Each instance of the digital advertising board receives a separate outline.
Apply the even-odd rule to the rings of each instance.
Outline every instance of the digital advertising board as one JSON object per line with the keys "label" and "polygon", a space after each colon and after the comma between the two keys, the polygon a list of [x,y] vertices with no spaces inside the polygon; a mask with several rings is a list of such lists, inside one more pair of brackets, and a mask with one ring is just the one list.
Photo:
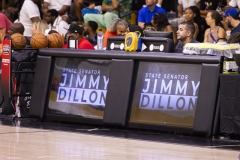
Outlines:
{"label": "digital advertising board", "polygon": [[130,117],[130,122],[149,124],[172,126],[182,127],[193,128],[194,118],[197,106],[198,92],[200,84],[201,69],[202,65],[198,64],[165,63],[145,62],[139,62],[139,68],[137,74],[137,79],[134,91],[134,95],[132,105]]}

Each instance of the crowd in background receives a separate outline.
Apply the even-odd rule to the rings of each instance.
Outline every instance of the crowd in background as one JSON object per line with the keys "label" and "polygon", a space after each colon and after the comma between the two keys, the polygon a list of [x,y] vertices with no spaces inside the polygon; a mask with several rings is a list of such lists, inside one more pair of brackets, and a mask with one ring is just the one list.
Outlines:
{"label": "crowd in background", "polygon": [[[123,36],[132,31],[139,31],[143,36],[145,31],[152,30],[152,31],[173,32],[173,42],[177,48],[183,48],[186,43],[197,43],[201,42],[216,43],[221,42],[236,43],[240,42],[240,28],[240,19],[239,15],[240,9],[240,0],[178,0],[176,17],[169,19],[169,14],[162,6],[165,0],[145,0],[143,6],[138,10],[136,19],[137,23],[132,25],[133,14],[127,14],[134,9],[132,0],[119,1],[117,0],[2,0],[1,4],[0,21],[0,44],[6,35],[10,36],[15,33],[20,33],[24,35],[29,42],[31,38],[34,34],[39,33],[49,36],[53,31],[58,33],[64,37],[66,42],[63,48],[67,48],[67,40],[69,36],[74,36],[79,42],[78,49],[94,49],[97,43],[97,33],[98,28],[105,28],[106,30],[104,37],[104,47],[107,47],[107,38],[114,36]],[[118,16],[126,14],[126,16]]]}

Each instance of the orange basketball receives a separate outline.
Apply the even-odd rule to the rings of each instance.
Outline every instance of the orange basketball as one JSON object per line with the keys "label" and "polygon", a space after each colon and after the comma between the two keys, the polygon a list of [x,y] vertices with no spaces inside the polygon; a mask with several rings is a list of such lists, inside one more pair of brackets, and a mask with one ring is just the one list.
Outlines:
{"label": "orange basketball", "polygon": [[12,48],[25,48],[25,47],[27,43],[26,37],[19,33],[15,33],[11,35],[12,44]]}
{"label": "orange basketball", "polygon": [[62,48],[62,47],[64,43],[64,38],[58,33],[52,33],[48,36],[47,40],[48,38],[48,47],[51,48]]}
{"label": "orange basketball", "polygon": [[46,36],[43,34],[37,33],[33,35],[30,41],[30,46],[31,44],[32,48],[36,48],[41,49],[39,48],[44,48],[48,47],[48,40]]}

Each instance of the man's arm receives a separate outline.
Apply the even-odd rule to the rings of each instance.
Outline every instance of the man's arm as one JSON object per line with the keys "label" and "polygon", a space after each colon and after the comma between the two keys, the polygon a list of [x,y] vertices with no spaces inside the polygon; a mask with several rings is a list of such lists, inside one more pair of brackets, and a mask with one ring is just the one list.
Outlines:
{"label": "man's arm", "polygon": [[33,17],[31,18],[30,18],[32,22],[33,23],[39,21],[41,19],[38,17]]}
{"label": "man's arm", "polygon": [[65,14],[68,10],[70,6],[66,5],[61,6],[63,7],[57,12],[61,15]]}
{"label": "man's arm", "polygon": [[196,7],[199,9],[200,9],[200,1],[196,3]]}
{"label": "man's arm", "polygon": [[144,14],[143,10],[140,10],[138,16],[138,25],[142,28],[144,28],[144,24],[147,23],[145,21]]}
{"label": "man's arm", "polygon": [[44,2],[42,7],[42,11],[45,15],[47,13],[49,4],[48,2]]}
{"label": "man's arm", "polygon": [[0,43],[2,43],[2,40],[3,42],[5,35],[6,37],[6,28],[0,28]]}
{"label": "man's arm", "polygon": [[178,4],[178,16],[179,18],[183,16],[182,14],[183,12],[183,8],[182,4]]}

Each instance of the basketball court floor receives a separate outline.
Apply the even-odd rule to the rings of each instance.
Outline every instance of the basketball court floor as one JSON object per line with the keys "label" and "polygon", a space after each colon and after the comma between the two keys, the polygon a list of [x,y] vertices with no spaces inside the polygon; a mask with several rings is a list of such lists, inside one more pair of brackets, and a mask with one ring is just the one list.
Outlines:
{"label": "basketball court floor", "polygon": [[61,160],[134,160],[190,160],[194,159],[201,160],[240,160],[240,141],[238,141],[236,137],[234,139],[224,138],[219,138],[195,137],[188,135],[164,132],[158,132],[139,130],[128,130],[112,128],[99,128],[99,126],[89,126],[78,124],[72,124],[53,122],[39,122],[29,119],[24,119],[12,121],[12,118],[0,117],[0,160],[33,160],[38,159]]}

